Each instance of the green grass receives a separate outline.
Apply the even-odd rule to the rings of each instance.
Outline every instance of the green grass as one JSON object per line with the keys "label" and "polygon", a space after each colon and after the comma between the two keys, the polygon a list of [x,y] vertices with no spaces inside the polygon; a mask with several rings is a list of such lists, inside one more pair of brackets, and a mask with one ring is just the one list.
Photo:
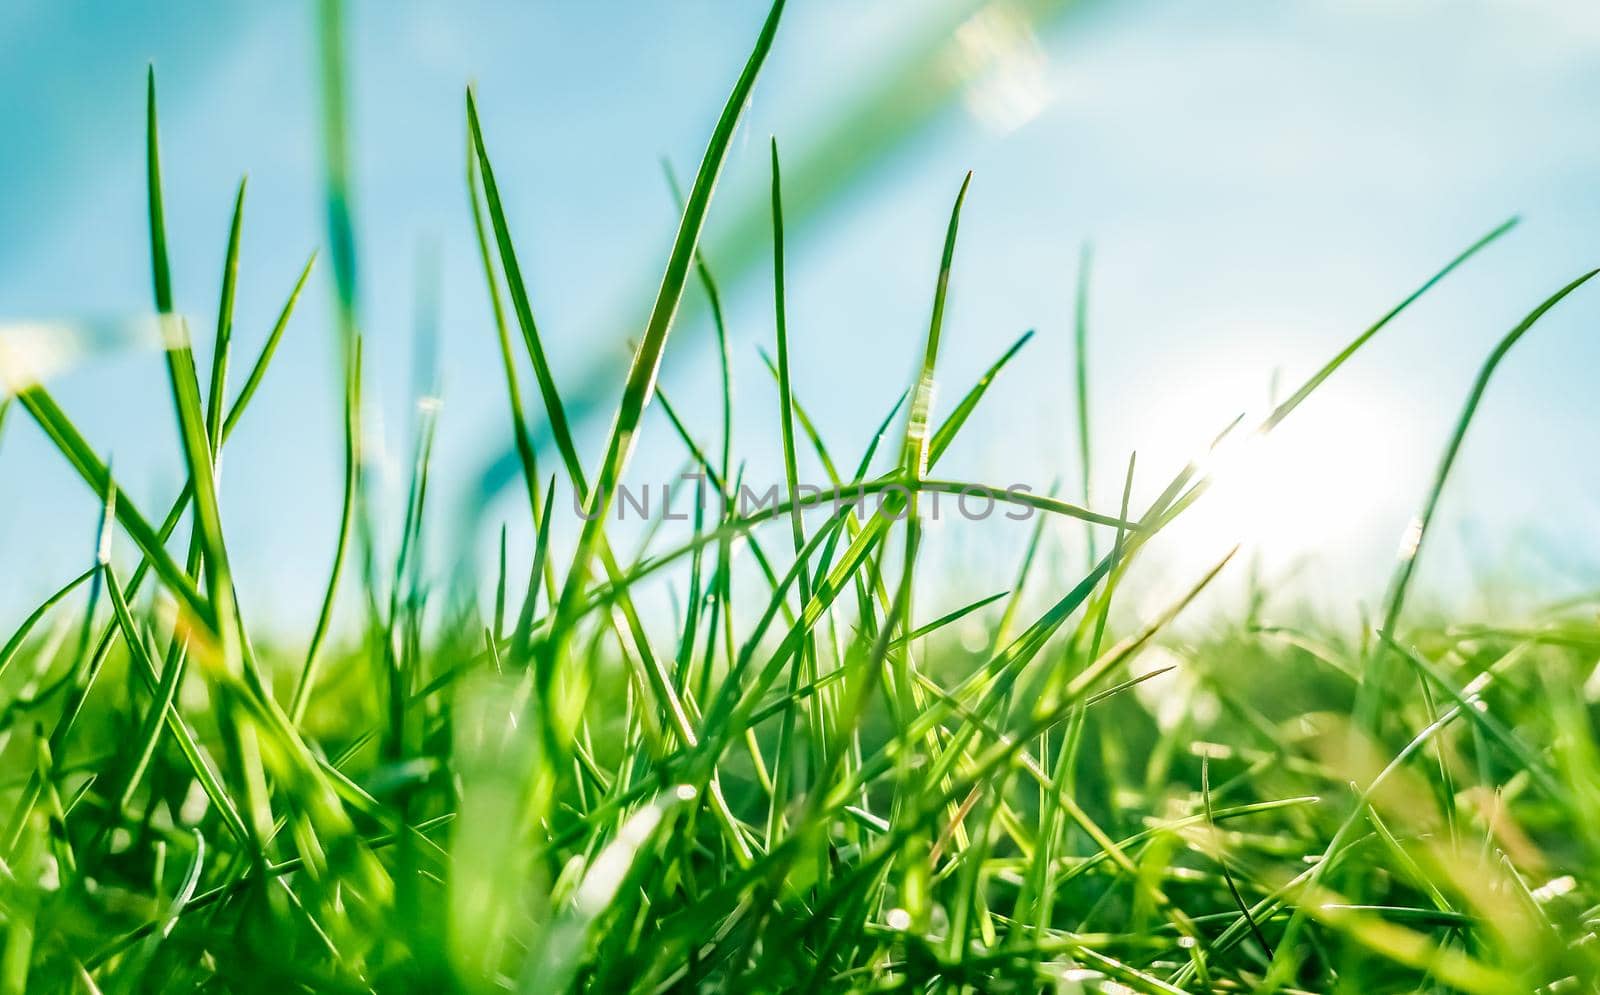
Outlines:
{"label": "green grass", "polygon": [[[534,316],[473,93],[467,96],[466,186],[492,311],[535,552],[473,590],[426,570],[434,404],[420,404],[412,472],[396,550],[380,549],[360,448],[362,353],[335,4],[326,4],[329,222],[343,379],[341,526],[316,624],[309,633],[259,632],[235,595],[218,486],[222,450],[264,379],[313,268],[307,262],[232,402],[233,297],[247,198],[239,185],[205,385],[172,297],[152,75],[147,150],[154,306],[168,324],[167,372],[186,479],[160,520],[138,508],[44,384],[22,385],[0,408],[0,429],[26,415],[104,505],[96,560],[20,621],[0,648],[0,991],[634,991],[729,990],[1580,992],[1600,987],[1600,738],[1585,689],[1600,643],[1592,602],[1570,603],[1528,620],[1415,620],[1404,611],[1434,512],[1492,374],[1513,344],[1593,272],[1540,301],[1494,350],[1468,394],[1375,627],[1354,631],[1219,612],[1175,636],[1169,625],[1230,561],[1193,578],[1185,596],[1142,619],[1112,607],[1144,554],[1210,485],[1203,453],[1144,507],[1131,507],[1136,460],[1114,493],[1088,489],[1088,251],[1083,252],[1075,342],[1083,506],[1040,494],[1019,497],[1038,519],[1010,591],[977,592],[926,564],[916,511],[926,495],[974,484],[937,477],[940,458],[971,439],[968,420],[1030,340],[1025,334],[945,410],[935,399],[947,296],[960,292],[959,218],[970,175],[955,193],[923,341],[905,343],[917,371],[854,460],[822,439],[791,363],[809,345],[786,325],[780,157],[772,142],[773,373],[787,492],[813,459],[835,485],[879,499],[840,511],[825,496],[742,514],[732,500],[697,509],[691,534],[623,553],[605,526],[641,432],[684,455],[724,495],[741,485],[728,340],[713,271],[698,251],[716,181],[782,14],[774,5],[681,202],[682,221],[594,474],[588,475]],[[720,426],[686,423],[655,383],[681,304],[703,294],[720,356]],[[1509,222],[1475,242],[1360,334],[1258,425],[1218,426],[1224,436],[1270,432],[1420,296],[1511,229]],[[1082,573],[1040,552],[1046,524],[1071,520],[1090,532]],[[558,480],[596,513],[570,536],[554,520]],[[665,584],[680,608],[670,619],[638,602]],[[1131,666],[1157,642],[1182,670]],[[523,365],[531,366],[539,405],[524,398]],[[336,631],[339,609],[361,624]]]}

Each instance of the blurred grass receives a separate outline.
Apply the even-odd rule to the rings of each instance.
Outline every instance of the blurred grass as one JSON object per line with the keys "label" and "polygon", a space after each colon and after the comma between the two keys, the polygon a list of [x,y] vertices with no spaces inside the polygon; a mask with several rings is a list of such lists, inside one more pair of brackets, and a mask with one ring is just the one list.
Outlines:
{"label": "blurred grass", "polygon": [[[92,560],[0,643],[0,991],[598,991],[757,990],[1563,992],[1600,986],[1600,746],[1593,705],[1600,634],[1593,601],[1569,602],[1531,620],[1421,618],[1403,612],[1433,510],[1497,365],[1542,316],[1595,274],[1566,282],[1505,336],[1470,389],[1377,626],[1345,632],[1317,622],[1320,606],[1217,608],[1203,623],[1171,624],[1230,562],[1190,579],[1182,597],[1139,618],[1117,598],[1146,548],[1206,493],[1214,460],[1202,453],[1135,514],[1131,457],[1117,513],[984,487],[1039,519],[1010,591],[984,595],[926,561],[917,510],[927,495],[983,487],[933,476],[984,397],[1028,344],[1025,334],[944,412],[936,401],[946,297],[960,293],[959,185],[937,274],[920,368],[855,462],[836,455],[807,415],[785,318],[783,239],[795,189],[771,147],[775,355],[787,491],[797,496],[799,449],[809,446],[836,486],[878,498],[837,508],[828,494],[741,510],[726,362],[719,444],[703,445],[655,385],[691,277],[715,306],[717,279],[699,244],[718,173],[783,11],[775,3],[682,202],[683,220],[596,474],[584,474],[562,392],[551,378],[471,93],[467,185],[500,346],[517,463],[539,539],[528,564],[502,556],[488,592],[425,565],[436,396],[430,375],[419,376],[411,481],[395,550],[382,550],[364,498],[360,453],[360,331],[340,127],[329,127],[329,183],[347,465],[341,532],[318,624],[307,636],[258,630],[234,594],[218,490],[224,445],[267,373],[312,267],[308,262],[230,403],[239,249],[248,227],[243,183],[229,227],[207,381],[202,387],[185,318],[171,314],[169,251],[165,230],[153,75],[147,129],[152,276],[186,481],[159,525],[127,498],[105,460],[36,378],[9,385],[0,430],[24,412],[104,504],[96,533],[76,537]],[[692,539],[622,552],[611,543],[606,513],[628,461],[653,405],[720,499],[695,511]],[[1467,248],[1366,329],[1257,425],[1219,426],[1218,446],[1272,431],[1409,305],[1512,228],[1509,221]],[[1083,573],[1041,550],[1045,522],[1071,518],[1096,537]],[[553,491],[563,477],[593,512],[569,550],[552,539]],[[671,618],[636,603],[655,584],[677,593]],[[339,591],[358,606],[355,632],[332,630]],[[519,384],[525,362],[539,385],[539,411],[525,409]],[[560,451],[554,477],[538,465],[541,428]],[[1085,392],[1089,327],[1079,318],[1077,388]],[[346,546],[360,550],[357,585],[342,585]],[[169,545],[187,520],[183,559]]]}

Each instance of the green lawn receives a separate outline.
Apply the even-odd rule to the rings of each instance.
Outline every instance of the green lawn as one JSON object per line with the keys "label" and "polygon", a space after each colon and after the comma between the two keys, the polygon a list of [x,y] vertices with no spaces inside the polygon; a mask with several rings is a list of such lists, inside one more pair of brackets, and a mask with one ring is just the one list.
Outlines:
{"label": "green lawn", "polygon": [[[314,264],[309,261],[259,355],[233,356],[232,309],[245,190],[240,186],[204,382],[170,292],[153,74],[149,108],[149,201],[154,304],[168,324],[167,370],[188,482],[171,508],[137,508],[44,384],[21,384],[0,410],[0,426],[28,417],[105,504],[99,559],[19,623],[0,650],[0,992],[885,990],[1120,992],[1585,992],[1599,990],[1600,745],[1591,703],[1600,630],[1591,600],[1508,621],[1426,618],[1405,608],[1439,497],[1496,365],[1524,332],[1593,273],[1564,284],[1505,336],[1469,392],[1379,612],[1359,630],[1217,611],[1175,635],[1169,625],[1230,562],[1194,577],[1189,594],[1141,618],[1119,605],[1118,589],[1211,483],[1203,453],[1145,506],[1129,507],[1136,462],[1111,507],[1028,497],[1034,535],[1011,590],[982,598],[923,559],[922,505],[959,485],[938,473],[949,448],[976,445],[967,421],[1027,342],[1015,343],[976,384],[940,384],[939,357],[966,182],[954,199],[924,341],[905,344],[922,367],[861,453],[828,449],[790,378],[784,295],[781,157],[772,144],[773,340],[785,493],[797,494],[801,464],[826,467],[836,489],[865,488],[874,499],[842,509],[824,498],[742,513],[737,500],[709,501],[683,536],[613,546],[614,503],[640,431],[686,452],[718,493],[738,492],[728,347],[713,275],[696,252],[719,171],[780,20],[775,5],[681,198],[682,221],[598,463],[581,455],[548,364],[471,94],[466,181],[493,312],[536,552],[528,563],[505,558],[483,592],[426,571],[434,404],[419,404],[412,479],[397,551],[379,549],[362,454],[362,354],[337,70],[329,74],[329,246],[342,334],[345,470],[340,534],[312,632],[259,632],[236,599],[217,487],[224,444],[265,377]],[[654,385],[684,295],[707,295],[721,358],[721,423],[686,425]],[[1272,431],[1416,299],[1513,227],[1509,221],[1470,246],[1374,322],[1261,422],[1218,426],[1220,443]],[[1071,519],[1093,532],[1099,556],[1077,576],[1036,551],[1048,523]],[[638,602],[660,584],[677,592],[670,619]],[[564,520],[557,485],[583,495],[591,516]],[[1087,466],[1094,438],[1082,404],[1076,448]],[[1086,387],[1081,309],[1077,388]]]}

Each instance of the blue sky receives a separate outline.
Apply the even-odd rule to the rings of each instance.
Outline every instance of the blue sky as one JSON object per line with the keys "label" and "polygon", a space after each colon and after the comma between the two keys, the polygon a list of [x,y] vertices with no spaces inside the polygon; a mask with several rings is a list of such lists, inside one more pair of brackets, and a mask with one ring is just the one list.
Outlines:
{"label": "blue sky", "polygon": [[[1251,531],[1270,567],[1298,576],[1346,602],[1373,599],[1478,365],[1496,338],[1544,296],[1600,259],[1599,10],[1578,2],[1228,3],[1099,0],[1049,21],[1032,38],[970,28],[953,49],[976,59],[1000,38],[1005,73],[986,73],[791,240],[789,282],[796,388],[837,448],[852,453],[914,370],[949,203],[965,170],[973,169],[945,337],[945,403],[1025,328],[1039,332],[952,458],[948,475],[1075,489],[1070,352],[1073,271],[1082,242],[1094,242],[1091,386],[1099,481],[1114,481],[1134,448],[1148,489],[1240,411],[1265,405],[1274,371],[1291,387],[1474,237],[1515,213],[1522,227],[1407,313],[1294,418],[1239,504],[1199,520],[1161,555],[1183,569]],[[753,3],[687,1],[650,5],[353,3],[349,17],[356,207],[376,414],[387,450],[404,453],[418,269],[437,259],[445,405],[438,448],[441,524],[474,495],[477,474],[505,442],[504,399],[463,187],[463,87],[473,80],[523,262],[558,377],[620,384],[625,338],[646,307],[676,220],[657,163],[664,154],[689,174],[763,14]],[[168,210],[179,307],[210,327],[234,184],[250,173],[235,336],[246,355],[260,342],[306,255],[323,243],[312,5],[88,4],[11,0],[0,13],[0,126],[0,322],[136,314],[150,310],[143,195],[142,74],[150,61],[159,72]],[[1583,291],[1544,321],[1505,364],[1469,437],[1421,583],[1434,592],[1463,591],[1475,563],[1526,572],[1551,592],[1593,583],[1600,471],[1589,458],[1600,414],[1592,386],[1600,302]],[[709,226],[713,263],[745,275],[727,287],[740,386],[740,446],[753,480],[778,474],[773,391],[754,348],[772,339],[767,256],[717,241],[765,191],[767,135],[795,159],[932,24],[967,24],[968,3],[793,1],[738,140]],[[313,608],[336,524],[339,463],[329,272],[320,268],[258,402],[224,458],[224,503],[243,592],[258,614],[299,621]],[[0,442],[0,607],[11,613],[82,568],[91,554],[95,501],[17,411]],[[159,356],[98,358],[50,384],[149,513],[162,511],[180,482]],[[715,364],[702,315],[686,310],[663,383],[707,440],[716,426]],[[651,420],[638,460],[639,478],[672,474],[683,459],[663,421]],[[977,558],[977,584],[1008,576],[1011,563],[951,534],[948,556]],[[527,527],[509,495],[486,512],[525,544]],[[603,417],[586,432],[592,462]]]}

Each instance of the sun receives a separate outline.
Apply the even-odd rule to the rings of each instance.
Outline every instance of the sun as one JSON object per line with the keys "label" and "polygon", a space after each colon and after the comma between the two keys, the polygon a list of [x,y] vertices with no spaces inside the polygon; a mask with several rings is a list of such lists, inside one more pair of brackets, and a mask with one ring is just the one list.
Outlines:
{"label": "sun", "polygon": [[1392,443],[1394,422],[1374,400],[1329,395],[1308,404],[1268,434],[1250,427],[1261,425],[1264,415],[1252,413],[1201,464],[1211,483],[1173,537],[1198,557],[1213,555],[1217,549],[1238,545],[1266,568],[1282,568],[1311,556],[1338,556],[1351,542],[1370,535],[1382,508],[1392,500],[1395,479],[1403,474],[1402,456]]}

